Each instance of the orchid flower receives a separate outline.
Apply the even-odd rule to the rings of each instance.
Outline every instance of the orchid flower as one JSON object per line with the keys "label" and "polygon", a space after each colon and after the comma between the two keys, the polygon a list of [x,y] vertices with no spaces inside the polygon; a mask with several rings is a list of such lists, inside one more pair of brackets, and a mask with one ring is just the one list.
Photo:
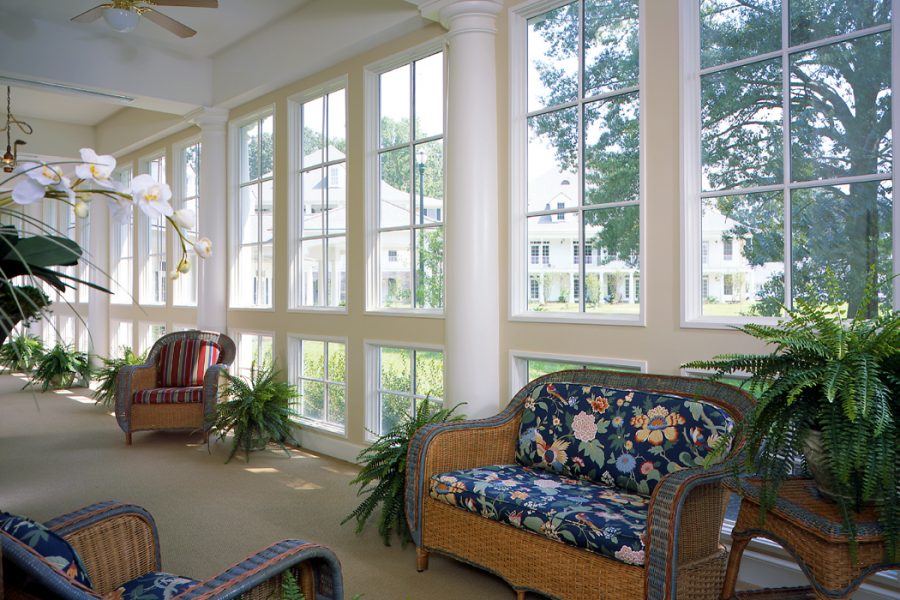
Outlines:
{"label": "orchid flower", "polygon": [[176,224],[183,229],[190,229],[195,226],[196,219],[195,212],[190,209],[178,209],[180,210],[175,210],[172,216]]}
{"label": "orchid flower", "polygon": [[149,175],[143,174],[132,179],[131,190],[134,200],[145,214],[152,218],[170,217],[174,211],[169,203],[172,194],[168,184],[158,182]]}
{"label": "orchid flower", "polygon": [[210,239],[205,237],[199,239],[193,244],[193,248],[195,252],[199,257],[203,258],[207,258],[211,255],[212,249],[212,243]]}
{"label": "orchid flower", "polygon": [[75,170],[78,177],[84,180],[91,180],[103,187],[111,189],[115,189],[115,184],[111,178],[112,174],[115,169],[116,161],[114,157],[110,155],[97,155],[95,151],[89,148],[82,148],[80,151],[81,158],[84,163],[77,166]]}

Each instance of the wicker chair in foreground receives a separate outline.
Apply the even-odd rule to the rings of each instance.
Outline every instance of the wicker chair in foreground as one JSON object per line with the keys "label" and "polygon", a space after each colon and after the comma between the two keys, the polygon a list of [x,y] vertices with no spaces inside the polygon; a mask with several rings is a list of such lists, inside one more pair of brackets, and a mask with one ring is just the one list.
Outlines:
{"label": "wicker chair in foreground", "polygon": [[156,341],[149,353],[145,364],[124,366],[119,372],[116,384],[116,417],[119,425],[126,434],[126,444],[132,444],[132,432],[147,430],[202,430],[207,441],[209,428],[207,417],[215,410],[222,373],[235,358],[235,343],[223,333],[190,330],[167,334]]}
{"label": "wicker chair in foreground", "polygon": [[740,451],[740,444],[734,444],[724,462],[708,470],[700,466],[715,439],[741,420],[754,403],[749,395],[729,385],[699,379],[631,373],[581,370],[557,372],[534,380],[519,391],[505,410],[488,419],[425,426],[417,432],[409,446],[405,514],[417,548],[417,569],[426,570],[430,551],[438,552],[488,570],[507,580],[522,600],[528,590],[563,600],[718,599],[724,579],[726,553],[718,541],[727,497],[721,482]]}
{"label": "wicker chair in foreground", "polygon": [[116,600],[209,600],[282,598],[283,575],[289,572],[307,600],[343,600],[341,566],[332,551],[325,547],[299,540],[286,540],[276,543],[205,581],[198,581],[160,571],[160,550],[155,522],[150,514],[138,506],[113,502],[102,502],[56,518],[42,525],[25,518],[0,512],[0,547],[2,551],[2,575],[0,598],[5,587],[7,598],[83,600],[93,599]]}

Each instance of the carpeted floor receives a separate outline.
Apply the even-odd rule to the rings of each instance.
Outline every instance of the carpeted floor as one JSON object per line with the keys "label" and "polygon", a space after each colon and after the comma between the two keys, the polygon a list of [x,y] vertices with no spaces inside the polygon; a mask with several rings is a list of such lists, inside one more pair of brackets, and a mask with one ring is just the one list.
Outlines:
{"label": "carpeted floor", "polygon": [[254,453],[249,464],[238,458],[226,465],[227,448],[223,443],[213,444],[209,453],[198,437],[184,434],[149,432],[134,434],[134,446],[126,447],[123,434],[108,411],[95,405],[85,389],[45,393],[20,392],[22,379],[0,375],[0,509],[44,520],[97,501],[113,499],[147,507],[158,523],[164,570],[200,579],[207,578],[273,542],[286,538],[303,538],[330,546],[341,560],[347,597],[364,592],[364,600],[485,599],[509,600],[515,596],[505,582],[492,575],[447,558],[432,555],[428,572],[416,573],[414,547],[384,546],[373,527],[358,537],[350,523],[340,527],[339,522],[358,502],[354,489],[347,485],[357,471],[352,464],[299,450],[287,457],[280,451]]}

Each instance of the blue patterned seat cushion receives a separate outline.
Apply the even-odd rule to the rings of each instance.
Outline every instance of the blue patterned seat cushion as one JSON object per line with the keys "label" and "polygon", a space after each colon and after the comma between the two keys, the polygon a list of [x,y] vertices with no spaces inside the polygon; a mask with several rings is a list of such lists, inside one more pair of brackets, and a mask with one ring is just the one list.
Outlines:
{"label": "blue patterned seat cushion", "polygon": [[89,588],[91,583],[88,573],[81,559],[73,547],[63,538],[43,525],[27,518],[0,511],[0,529],[9,534],[23,544],[31,548],[51,565],[73,580]]}
{"label": "blue patterned seat cushion", "polygon": [[150,572],[124,584],[106,596],[104,600],[169,600],[199,583],[195,580],[178,576],[163,572]]}
{"label": "blue patterned seat cushion", "polygon": [[643,537],[646,527],[649,500],[647,496],[627,492],[587,480],[572,479],[549,471],[516,465],[495,465],[433,475],[430,484],[430,495],[436,499],[479,515],[607,556],[629,564],[642,565],[644,561]]}
{"label": "blue patterned seat cushion", "polygon": [[726,412],[713,404],[668,394],[567,383],[547,383],[536,387],[525,401],[516,456],[518,464],[550,470],[572,478],[586,478],[649,496],[665,474],[702,464],[712,445],[734,424]]}

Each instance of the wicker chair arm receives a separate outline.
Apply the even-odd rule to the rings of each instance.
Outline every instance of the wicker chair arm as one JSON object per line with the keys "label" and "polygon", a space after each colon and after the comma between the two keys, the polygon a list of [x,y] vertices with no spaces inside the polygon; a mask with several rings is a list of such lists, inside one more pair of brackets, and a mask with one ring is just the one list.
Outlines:
{"label": "wicker chair arm", "polygon": [[76,550],[84,563],[96,592],[104,594],[113,590],[125,582],[152,571],[158,571],[160,567],[160,554],[157,531],[154,519],[147,511],[136,505],[108,501],[91,505],[70,513],[57,517],[46,523],[47,527],[64,537]]}
{"label": "wicker chair arm", "polygon": [[204,425],[203,426],[204,430],[208,430],[215,413],[217,404],[223,388],[224,375],[228,369],[228,365],[219,363],[208,367],[203,380]]}
{"label": "wicker chair arm", "polygon": [[156,383],[156,368],[155,363],[146,363],[142,365],[126,365],[121,368],[116,378],[116,397],[115,410],[117,421],[121,429],[127,433],[129,429],[130,415],[133,394],[138,391],[155,387]]}
{"label": "wicker chair arm", "polygon": [[276,543],[179,595],[177,600],[226,600],[240,597],[244,594],[254,598],[280,598],[282,594],[282,575],[289,570],[307,600],[343,600],[343,585],[340,563],[332,551],[328,548],[302,540],[290,539]]}
{"label": "wicker chair arm", "polygon": [[521,405],[511,405],[496,416],[485,419],[445,423],[425,426],[417,431],[410,443],[407,458],[407,469],[405,489],[406,518],[413,540],[417,545],[421,545],[422,508],[429,480],[434,474],[455,470],[498,464],[512,464],[515,459],[515,451],[521,414]]}

